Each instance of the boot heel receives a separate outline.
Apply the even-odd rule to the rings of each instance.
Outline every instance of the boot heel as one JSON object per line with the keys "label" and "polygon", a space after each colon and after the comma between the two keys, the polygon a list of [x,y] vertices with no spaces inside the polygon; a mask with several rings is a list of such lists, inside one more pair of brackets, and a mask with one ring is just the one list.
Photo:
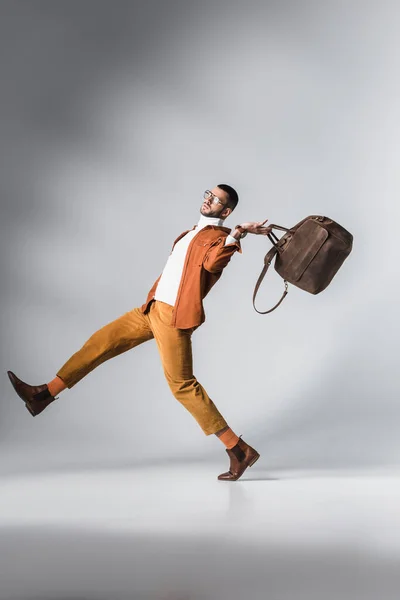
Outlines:
{"label": "boot heel", "polygon": [[260,456],[258,453],[257,456],[253,459],[251,463],[249,463],[249,467],[252,467],[256,461],[260,458]]}
{"label": "boot heel", "polygon": [[29,403],[25,403],[27,409],[34,418],[36,415],[36,413],[34,413],[28,404]]}

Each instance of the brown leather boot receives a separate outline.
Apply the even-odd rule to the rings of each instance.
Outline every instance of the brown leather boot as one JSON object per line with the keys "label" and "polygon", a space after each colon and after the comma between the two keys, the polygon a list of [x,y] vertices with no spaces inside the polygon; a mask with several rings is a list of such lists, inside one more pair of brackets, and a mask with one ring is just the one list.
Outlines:
{"label": "brown leather boot", "polygon": [[256,462],[260,456],[258,452],[241,439],[238,442],[233,448],[225,450],[230,458],[230,469],[229,471],[218,476],[218,480],[224,480],[235,481],[241,477],[245,470]]}
{"label": "brown leather boot", "polygon": [[25,403],[28,410],[32,416],[35,416],[42,412],[50,403],[57,399],[51,395],[46,384],[36,386],[32,386],[22,381],[12,372],[8,371],[9,378],[17,394]]}

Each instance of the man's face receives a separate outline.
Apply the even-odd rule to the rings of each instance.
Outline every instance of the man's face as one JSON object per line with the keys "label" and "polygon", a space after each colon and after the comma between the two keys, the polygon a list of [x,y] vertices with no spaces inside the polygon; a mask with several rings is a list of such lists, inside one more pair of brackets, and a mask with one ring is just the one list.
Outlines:
{"label": "man's face", "polygon": [[[211,191],[213,195],[210,199],[204,199],[200,209],[200,213],[205,216],[212,217],[216,217],[221,219],[225,219],[232,211],[228,206],[228,200],[229,198],[228,193],[218,187],[214,187]],[[214,202],[214,197],[218,198],[219,202]]]}

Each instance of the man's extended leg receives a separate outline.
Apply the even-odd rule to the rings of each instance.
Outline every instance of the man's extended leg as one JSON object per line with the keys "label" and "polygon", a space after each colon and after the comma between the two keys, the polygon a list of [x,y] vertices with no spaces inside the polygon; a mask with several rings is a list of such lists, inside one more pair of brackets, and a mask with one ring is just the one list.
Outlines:
{"label": "man's extended leg", "polygon": [[104,362],[154,337],[150,327],[148,317],[141,312],[139,308],[135,308],[95,332],[85,343],[78,352],[72,355],[57,373],[57,377],[47,384],[32,386],[21,381],[10,370],[8,374],[11,382],[18,395],[25,401],[27,409],[34,416],[39,413],[55,399],[52,392],[58,393],[67,387],[71,388],[91,371]]}
{"label": "man's extended leg", "polygon": [[138,307],[127,312],[120,317],[104,326],[94,333],[85,343],[79,351],[72,355],[56,374],[60,378],[65,382],[66,386],[70,389],[91,371],[104,362],[135,347],[144,342],[154,337],[147,316],[142,313]]}

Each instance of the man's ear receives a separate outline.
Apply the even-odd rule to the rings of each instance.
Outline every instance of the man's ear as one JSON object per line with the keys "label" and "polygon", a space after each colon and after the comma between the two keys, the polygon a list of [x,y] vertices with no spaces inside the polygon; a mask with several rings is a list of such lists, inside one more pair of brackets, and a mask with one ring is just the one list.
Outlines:
{"label": "man's ear", "polygon": [[221,215],[223,219],[225,219],[232,213],[232,209],[229,207],[225,207],[221,214]]}

